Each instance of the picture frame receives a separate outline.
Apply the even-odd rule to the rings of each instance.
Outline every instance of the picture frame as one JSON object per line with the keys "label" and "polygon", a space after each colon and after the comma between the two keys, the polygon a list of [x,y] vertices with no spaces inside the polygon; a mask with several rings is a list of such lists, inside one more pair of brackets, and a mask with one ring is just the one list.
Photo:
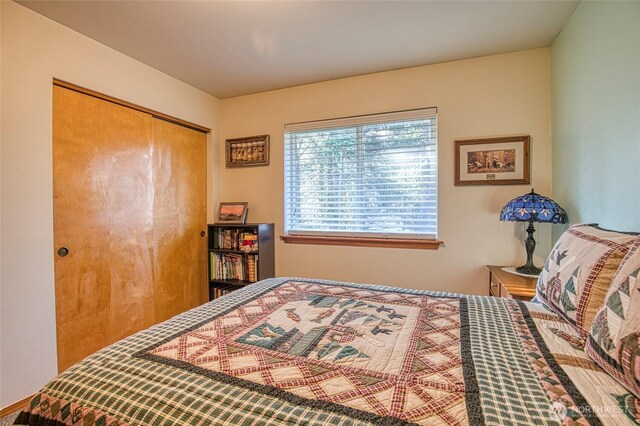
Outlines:
{"label": "picture frame", "polygon": [[264,166],[269,165],[269,155],[270,135],[266,134],[262,135],[225,140],[225,159],[227,168],[258,166]]}
{"label": "picture frame", "polygon": [[220,202],[216,219],[216,224],[245,224],[248,210],[248,202]]}
{"label": "picture frame", "polygon": [[526,135],[521,136],[460,140],[455,140],[455,186],[474,185],[524,185],[530,183],[530,136]]}

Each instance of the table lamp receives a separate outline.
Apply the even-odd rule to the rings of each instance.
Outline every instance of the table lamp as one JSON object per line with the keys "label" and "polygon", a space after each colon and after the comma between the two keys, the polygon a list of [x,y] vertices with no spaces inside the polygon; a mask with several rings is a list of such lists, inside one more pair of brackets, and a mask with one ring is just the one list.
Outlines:
{"label": "table lamp", "polygon": [[513,199],[506,204],[501,211],[500,217],[500,221],[530,222],[527,228],[528,237],[525,240],[525,244],[527,256],[527,260],[525,265],[515,268],[516,272],[529,275],[536,275],[541,272],[541,268],[536,267],[533,263],[533,255],[536,243],[533,237],[535,230],[532,222],[553,223],[567,223],[567,213],[552,199],[536,194],[532,188],[531,192]]}

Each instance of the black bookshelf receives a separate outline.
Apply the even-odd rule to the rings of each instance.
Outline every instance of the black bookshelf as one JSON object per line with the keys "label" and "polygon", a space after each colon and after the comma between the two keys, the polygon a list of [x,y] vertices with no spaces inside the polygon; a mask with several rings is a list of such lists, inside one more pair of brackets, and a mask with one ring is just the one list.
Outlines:
{"label": "black bookshelf", "polygon": [[[274,225],[270,223],[261,223],[257,224],[208,224],[208,273],[209,301],[225,294],[260,280],[275,277],[274,240]],[[255,246],[257,242],[257,250]]]}

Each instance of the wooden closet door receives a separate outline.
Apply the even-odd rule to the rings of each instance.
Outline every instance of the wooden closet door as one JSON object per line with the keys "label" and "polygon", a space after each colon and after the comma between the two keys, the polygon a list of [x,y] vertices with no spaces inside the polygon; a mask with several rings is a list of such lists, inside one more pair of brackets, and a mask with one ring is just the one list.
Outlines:
{"label": "wooden closet door", "polygon": [[[182,127],[154,119],[151,115],[54,85],[53,131],[54,237],[55,251],[56,320],[59,370],[63,370],[90,354],[118,340],[205,301],[206,264],[195,260],[186,266],[183,251],[193,254],[200,249],[200,257],[206,256],[204,237],[188,235],[195,233],[194,221],[202,221],[201,228],[205,226],[205,178],[194,182],[193,191],[201,195],[195,206],[186,205],[198,197],[185,194],[187,186],[178,176],[191,176],[190,166],[202,167],[195,175],[206,174],[205,154],[198,163],[181,160],[194,157],[192,146],[184,154],[165,126]],[[69,250],[66,256],[60,256],[63,247]],[[191,276],[200,274],[197,284]],[[199,300],[192,294],[203,293]],[[197,219],[185,219],[192,213]],[[193,212],[202,209],[200,217]],[[202,149],[207,149],[201,136]],[[194,287],[185,290],[182,285]]]}
{"label": "wooden closet door", "polygon": [[185,310],[199,305],[208,300],[207,275],[206,277],[207,262],[206,236],[202,235],[206,228],[206,134],[158,119],[153,119],[153,130],[154,149],[153,158],[154,182],[154,227],[155,283],[156,292],[155,303],[156,321],[163,321]]}

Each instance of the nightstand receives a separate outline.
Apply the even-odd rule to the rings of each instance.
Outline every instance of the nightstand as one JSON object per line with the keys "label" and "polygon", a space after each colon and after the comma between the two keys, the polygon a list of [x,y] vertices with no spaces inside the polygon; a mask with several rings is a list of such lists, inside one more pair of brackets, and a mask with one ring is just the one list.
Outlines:
{"label": "nightstand", "polygon": [[527,277],[503,271],[501,266],[496,266],[488,265],[489,273],[489,287],[490,295],[497,297],[518,299],[516,300],[530,301],[535,295],[537,277]]}

